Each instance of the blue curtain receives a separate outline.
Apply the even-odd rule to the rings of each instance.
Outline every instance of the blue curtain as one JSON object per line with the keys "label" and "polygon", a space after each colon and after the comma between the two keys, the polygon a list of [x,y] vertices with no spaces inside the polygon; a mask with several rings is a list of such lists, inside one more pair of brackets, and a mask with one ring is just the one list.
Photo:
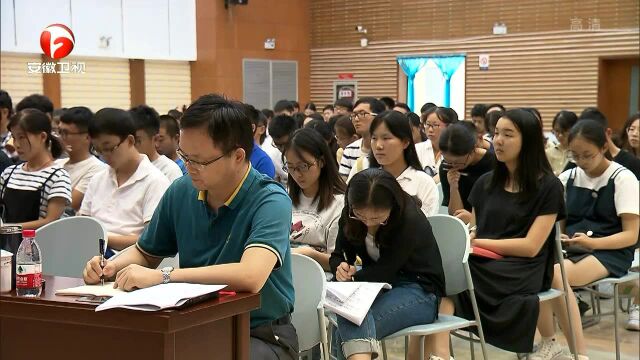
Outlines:
{"label": "blue curtain", "polygon": [[444,92],[443,101],[443,107],[450,107],[450,94],[451,78],[456,71],[463,62],[465,58],[464,56],[451,56],[449,57],[436,57],[432,59],[436,64],[442,73],[445,80]]}
{"label": "blue curtain", "polygon": [[407,105],[413,112],[414,108],[414,81],[416,74],[427,62],[429,58],[422,57],[420,58],[398,58],[398,63],[403,71],[406,75],[408,79],[407,86]]}

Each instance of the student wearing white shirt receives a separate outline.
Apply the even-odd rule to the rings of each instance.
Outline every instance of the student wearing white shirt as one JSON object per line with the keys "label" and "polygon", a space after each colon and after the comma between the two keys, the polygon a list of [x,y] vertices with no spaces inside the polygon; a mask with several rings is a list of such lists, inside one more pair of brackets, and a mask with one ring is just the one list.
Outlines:
{"label": "student wearing white shirt", "polygon": [[385,104],[373,97],[363,97],[356,102],[351,118],[357,134],[362,138],[354,142],[349,145],[344,149],[339,169],[340,176],[347,180],[352,169],[356,173],[365,169],[364,162],[366,157],[371,150],[371,138],[369,130],[373,118],[385,110]]}
{"label": "student wearing white shirt", "polygon": [[165,156],[159,154],[156,148],[156,141],[160,127],[159,116],[156,110],[146,105],[140,105],[129,110],[132,116],[135,129],[135,145],[140,153],[146,155],[149,160],[155,166],[172,182],[183,175],[182,171],[178,165],[172,160]]}
{"label": "student wearing white shirt", "polygon": [[338,175],[337,166],[325,141],[316,131],[310,128],[304,128],[295,132],[291,138],[285,150],[286,160],[286,168],[289,174],[288,181],[288,191],[293,203],[292,214],[292,220],[293,226],[290,238],[292,244],[303,244],[308,246],[295,247],[292,252],[308,256],[316,260],[326,271],[330,271],[329,262],[330,256],[334,249],[338,230],[338,223],[344,204],[344,193],[346,185]]}
{"label": "student wearing white shirt", "polygon": [[440,133],[448,126],[458,121],[458,116],[454,109],[442,107],[432,107],[423,113],[422,117],[427,137],[431,142],[435,164],[435,169],[434,179],[437,184],[440,180],[437,173],[442,161],[442,155],[439,146],[439,141]]}
{"label": "student wearing white shirt", "polygon": [[[371,137],[372,154],[368,157],[365,168],[372,167],[380,167],[393,175],[401,186],[404,191],[420,200],[420,206],[426,216],[436,215],[439,207],[437,187],[432,177],[423,171],[415,150],[410,126],[406,116],[396,111],[386,111],[374,118],[370,128],[372,132]],[[352,169],[349,180],[356,174],[356,169]]]}
{"label": "student wearing white shirt", "polygon": [[107,165],[102,162],[90,152],[91,140],[88,133],[88,129],[93,117],[92,111],[85,107],[71,107],[60,118],[59,130],[58,132],[69,157],[56,160],[56,164],[64,168],[70,174],[72,193],[71,207],[75,213],[79,210],[91,178],[99,172],[105,169]]}
{"label": "student wearing white shirt", "polygon": [[145,226],[150,220],[162,196],[170,184],[169,180],[150,162],[146,155],[140,154],[135,146],[135,130],[131,114],[123,110],[105,107],[96,113],[89,130],[95,150],[101,154],[109,167],[92,178],[84,198],[79,214],[94,217],[102,223],[109,234],[108,245],[110,249],[121,250],[135,243]]}

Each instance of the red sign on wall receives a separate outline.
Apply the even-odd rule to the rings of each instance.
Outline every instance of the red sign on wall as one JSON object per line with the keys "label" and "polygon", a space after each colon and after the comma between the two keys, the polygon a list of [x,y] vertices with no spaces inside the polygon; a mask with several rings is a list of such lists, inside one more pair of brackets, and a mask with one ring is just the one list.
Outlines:
{"label": "red sign on wall", "polygon": [[353,73],[342,73],[338,74],[338,79],[352,79],[354,78]]}

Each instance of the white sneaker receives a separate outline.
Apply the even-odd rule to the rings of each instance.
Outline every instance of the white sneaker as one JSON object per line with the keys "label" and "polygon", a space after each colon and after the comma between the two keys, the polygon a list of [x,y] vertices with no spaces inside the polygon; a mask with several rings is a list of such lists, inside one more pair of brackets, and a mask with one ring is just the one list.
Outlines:
{"label": "white sneaker", "polygon": [[626,325],[626,329],[640,331],[640,306],[636,304],[634,304],[630,307],[629,312],[629,319]]}
{"label": "white sneaker", "polygon": [[[430,355],[429,360],[444,360],[443,358],[435,355]],[[454,358],[452,357],[450,357],[450,360],[454,360]]]}
{"label": "white sneaker", "polygon": [[541,340],[535,352],[529,354],[528,360],[549,360],[554,359],[559,356],[563,354],[563,349],[561,345],[557,341],[554,337],[553,339],[545,339]]}

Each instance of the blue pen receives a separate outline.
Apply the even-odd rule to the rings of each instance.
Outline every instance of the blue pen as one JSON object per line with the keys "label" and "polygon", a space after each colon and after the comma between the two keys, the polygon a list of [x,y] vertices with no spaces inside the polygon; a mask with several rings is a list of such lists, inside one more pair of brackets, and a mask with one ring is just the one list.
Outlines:
{"label": "blue pen", "polygon": [[[105,250],[105,240],[103,239],[99,239],[99,247],[100,261],[100,265],[102,269],[104,268],[105,264],[105,260],[104,256]],[[100,277],[101,283],[101,285],[104,286],[104,277],[101,273],[101,279]]]}

